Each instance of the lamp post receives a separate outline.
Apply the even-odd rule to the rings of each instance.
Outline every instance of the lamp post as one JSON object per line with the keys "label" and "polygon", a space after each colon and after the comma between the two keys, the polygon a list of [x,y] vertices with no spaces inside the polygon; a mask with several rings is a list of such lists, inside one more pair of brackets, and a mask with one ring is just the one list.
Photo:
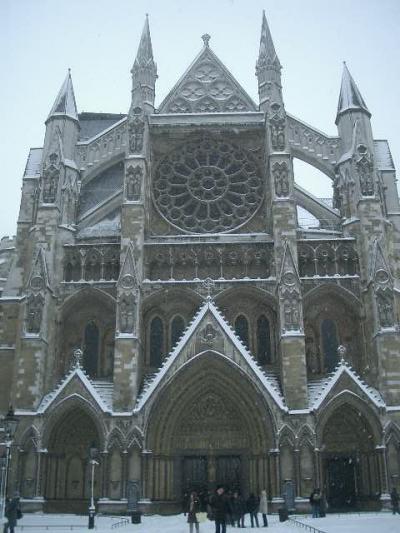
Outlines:
{"label": "lamp post", "polygon": [[89,453],[89,460],[91,467],[91,495],[89,508],[88,521],[88,529],[94,529],[95,514],[96,512],[94,500],[94,481],[95,467],[99,464],[97,460],[98,454],[98,450],[93,442],[90,448]]}
{"label": "lamp post", "polygon": [[0,524],[5,523],[5,508],[7,495],[8,475],[9,467],[11,460],[11,448],[16,431],[18,426],[19,420],[14,414],[12,406],[10,406],[7,414],[3,420],[3,431],[5,439],[4,444],[6,449],[5,453],[1,459],[1,472],[2,476],[1,489],[1,507]]}

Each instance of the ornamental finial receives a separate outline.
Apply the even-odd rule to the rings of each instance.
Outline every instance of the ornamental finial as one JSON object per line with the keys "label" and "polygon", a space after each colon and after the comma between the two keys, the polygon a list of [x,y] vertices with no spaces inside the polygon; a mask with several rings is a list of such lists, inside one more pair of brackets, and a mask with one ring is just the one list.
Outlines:
{"label": "ornamental finial", "polygon": [[74,369],[78,369],[82,367],[82,365],[83,351],[79,348],[75,350],[74,349],[73,355],[71,368]]}
{"label": "ornamental finial", "polygon": [[206,33],[207,34],[203,34],[202,37],[201,37],[204,43],[204,46],[207,47],[209,46],[209,42],[211,38],[211,36],[210,35]]}
{"label": "ornamental finial", "polygon": [[345,346],[341,345],[339,345],[337,349],[338,356],[340,357],[340,362],[342,365],[345,361],[345,356],[347,352],[347,350]]}

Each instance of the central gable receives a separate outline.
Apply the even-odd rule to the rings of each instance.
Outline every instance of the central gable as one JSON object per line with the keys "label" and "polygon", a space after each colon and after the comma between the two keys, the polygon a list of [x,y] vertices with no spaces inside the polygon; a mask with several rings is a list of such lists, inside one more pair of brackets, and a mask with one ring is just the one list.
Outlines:
{"label": "central gable", "polygon": [[230,112],[251,112],[258,111],[256,105],[250,97],[208,46],[209,36],[203,36],[206,45],[159,107],[158,112],[163,114],[174,113],[207,113]]}

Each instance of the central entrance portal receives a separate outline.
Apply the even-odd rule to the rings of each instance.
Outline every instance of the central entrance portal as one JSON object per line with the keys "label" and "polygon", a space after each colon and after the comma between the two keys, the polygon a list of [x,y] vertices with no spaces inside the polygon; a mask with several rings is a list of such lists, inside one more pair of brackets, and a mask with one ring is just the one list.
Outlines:
{"label": "central entrance portal", "polygon": [[194,490],[197,492],[211,490],[213,491],[218,485],[223,485],[227,491],[242,491],[243,487],[242,476],[242,463],[240,455],[227,455],[215,456],[197,455],[195,456],[187,456],[183,458],[183,466],[182,471],[183,475],[182,486],[182,494],[190,492]]}

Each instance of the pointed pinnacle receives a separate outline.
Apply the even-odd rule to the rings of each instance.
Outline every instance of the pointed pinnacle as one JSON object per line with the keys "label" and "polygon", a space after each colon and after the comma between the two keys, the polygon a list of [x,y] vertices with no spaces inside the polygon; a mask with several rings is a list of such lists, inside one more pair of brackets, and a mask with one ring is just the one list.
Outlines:
{"label": "pointed pinnacle", "polygon": [[48,120],[53,116],[65,115],[75,120],[78,120],[78,115],[75,98],[72,81],[71,73],[71,69],[69,67],[67,75],[62,85],[54,103],[47,119]]}
{"label": "pointed pinnacle", "polygon": [[271,64],[280,69],[281,67],[278,57],[276,53],[270,30],[268,24],[264,10],[263,9],[262,25],[260,41],[259,56],[257,62],[257,68],[259,68]]}
{"label": "pointed pinnacle", "polygon": [[152,61],[153,61],[153,54],[151,38],[149,24],[149,19],[147,13],[141,37],[136,57],[135,61],[142,65],[144,65]]}
{"label": "pointed pinnacle", "polygon": [[355,82],[350,73],[345,60],[343,63],[343,72],[340,92],[337,111],[336,124],[337,124],[339,116],[346,111],[351,110],[364,110],[371,118],[371,114]]}

